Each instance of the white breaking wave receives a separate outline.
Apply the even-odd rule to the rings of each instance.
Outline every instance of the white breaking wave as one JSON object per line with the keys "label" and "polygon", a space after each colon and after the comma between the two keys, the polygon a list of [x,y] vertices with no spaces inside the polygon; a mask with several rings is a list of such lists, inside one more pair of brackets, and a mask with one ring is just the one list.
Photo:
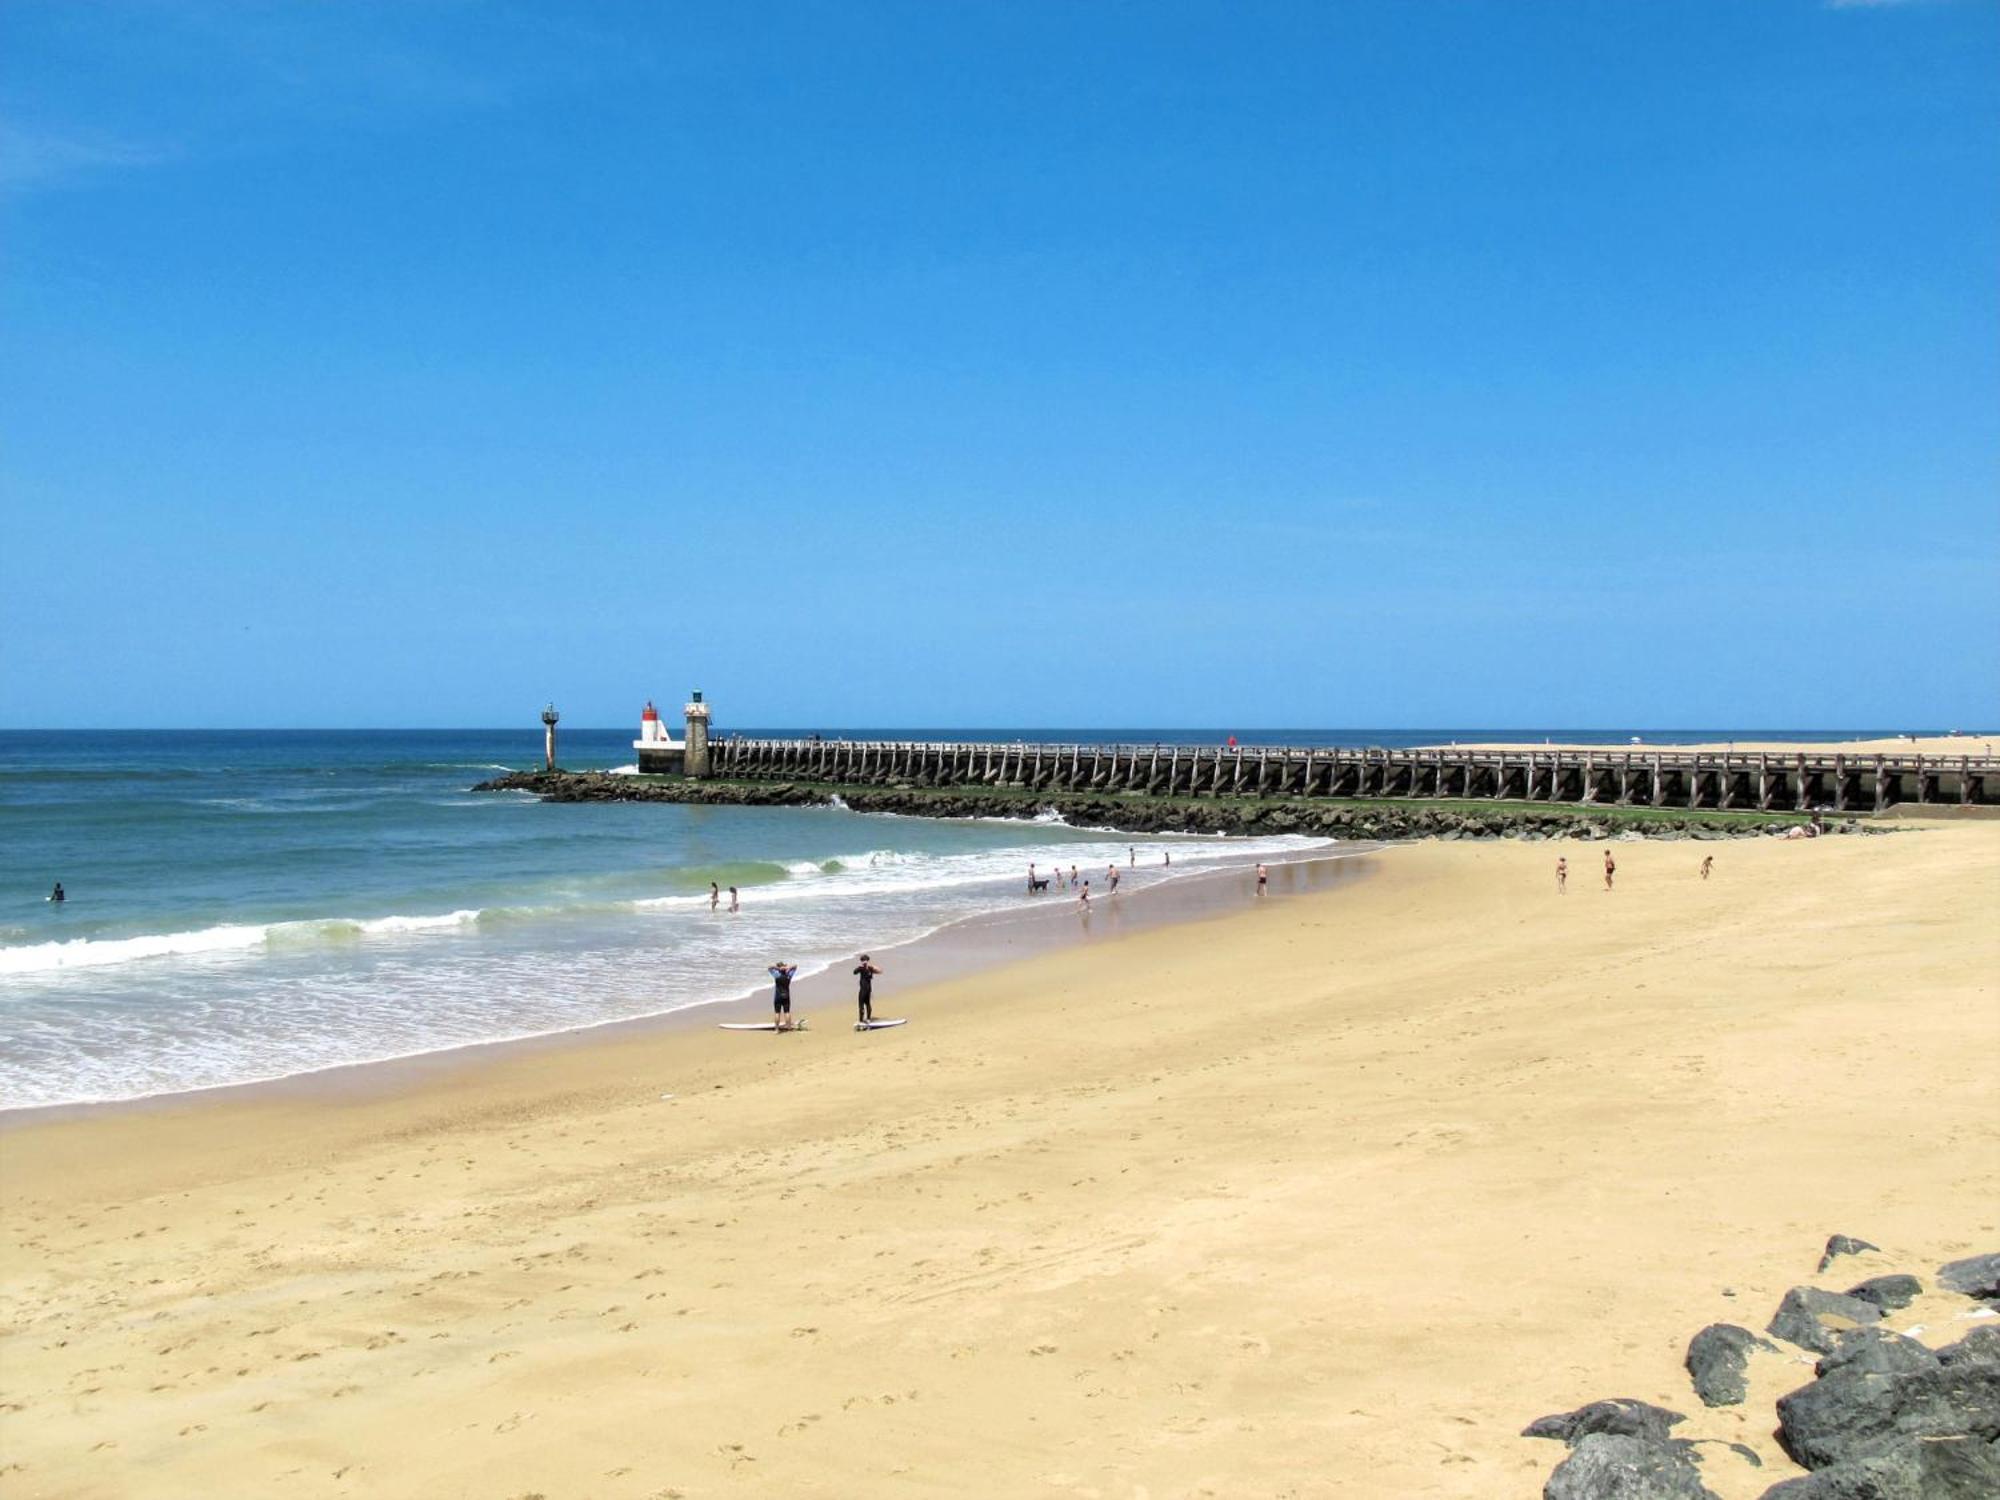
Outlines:
{"label": "white breaking wave", "polygon": [[640,772],[637,763],[610,768],[606,774],[617,775],[635,775]]}
{"label": "white breaking wave", "polygon": [[394,915],[370,919],[326,919],[258,924],[227,924],[189,931],[118,938],[68,940],[0,948],[0,975],[40,973],[107,966],[149,959],[206,955],[249,950],[268,945],[319,941],[349,937],[402,934],[456,928],[478,921],[481,911],[468,909],[435,915]]}

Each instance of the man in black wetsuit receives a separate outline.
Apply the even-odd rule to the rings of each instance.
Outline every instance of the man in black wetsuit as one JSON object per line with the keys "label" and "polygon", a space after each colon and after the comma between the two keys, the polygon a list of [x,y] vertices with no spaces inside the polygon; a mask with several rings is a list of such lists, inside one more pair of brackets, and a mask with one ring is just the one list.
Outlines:
{"label": "man in black wetsuit", "polygon": [[883,971],[871,963],[869,955],[865,954],[860,955],[858,966],[853,971],[858,981],[858,1025],[865,1025],[872,1020],[872,979]]}
{"label": "man in black wetsuit", "polygon": [[792,1028],[790,986],[796,971],[796,965],[788,965],[781,962],[770,967],[768,971],[774,982],[774,1023],[780,1030]]}

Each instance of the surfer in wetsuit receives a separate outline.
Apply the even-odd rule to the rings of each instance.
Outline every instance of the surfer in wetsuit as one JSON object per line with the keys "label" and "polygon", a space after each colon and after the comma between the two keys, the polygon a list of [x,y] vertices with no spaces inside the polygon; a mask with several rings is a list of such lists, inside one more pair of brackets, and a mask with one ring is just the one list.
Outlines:
{"label": "surfer in wetsuit", "polygon": [[865,953],[859,956],[859,963],[853,971],[858,981],[857,997],[858,1007],[857,1025],[865,1025],[872,1021],[872,979],[883,971],[871,963],[869,955]]}
{"label": "surfer in wetsuit", "polygon": [[798,966],[780,962],[767,969],[774,982],[774,1023],[779,1030],[792,1029],[790,986]]}

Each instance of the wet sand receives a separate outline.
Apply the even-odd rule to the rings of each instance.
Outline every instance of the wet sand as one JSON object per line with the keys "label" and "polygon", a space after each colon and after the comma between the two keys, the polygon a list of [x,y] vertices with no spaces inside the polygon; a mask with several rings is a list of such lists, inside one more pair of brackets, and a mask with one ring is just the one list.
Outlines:
{"label": "wet sand", "polygon": [[[849,992],[807,1000],[816,1029],[785,1038],[659,1026],[498,1053],[369,1090],[264,1090],[15,1126],[0,1139],[0,1448],[9,1493],[42,1496],[226,1494],[614,1497],[929,1495],[1532,1496],[1561,1449],[1514,1436],[1528,1418],[1603,1395],[1637,1395],[1693,1413],[1685,1433],[1747,1443],[1764,1468],[1712,1449],[1704,1479],[1726,1500],[1746,1500],[1794,1470],[1770,1440],[1769,1397],[1810,1375],[1796,1359],[1760,1356],[1750,1407],[1703,1412],[1678,1365],[1687,1337],[1711,1320],[1761,1324],[1789,1284],[1834,1285],[2000,1247],[1992,1162],[2000,1158],[2000,828],[1971,824],[1878,839],[1620,844],[1618,891],[1604,893],[1589,845],[1421,844],[1371,856],[1368,877],[1259,904],[1236,880],[1236,914],[1096,938],[929,984],[889,961],[876,1008],[913,1024],[864,1037],[848,1030]],[[1810,1275],[1830,1232],[1865,1235],[1888,1253]],[[1958,1311],[1940,1298],[1909,1310],[1943,1342]],[[1574,866],[1568,896],[1551,889],[1557,852]]]}

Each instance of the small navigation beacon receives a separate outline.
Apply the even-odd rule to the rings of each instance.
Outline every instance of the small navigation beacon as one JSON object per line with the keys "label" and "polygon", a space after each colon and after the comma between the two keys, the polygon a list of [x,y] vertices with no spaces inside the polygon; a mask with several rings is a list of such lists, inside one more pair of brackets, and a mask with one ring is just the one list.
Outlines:
{"label": "small navigation beacon", "polygon": [[690,777],[706,777],[710,774],[711,762],[709,743],[709,708],[704,704],[702,692],[695,690],[684,709],[686,728],[684,764],[684,774]]}

